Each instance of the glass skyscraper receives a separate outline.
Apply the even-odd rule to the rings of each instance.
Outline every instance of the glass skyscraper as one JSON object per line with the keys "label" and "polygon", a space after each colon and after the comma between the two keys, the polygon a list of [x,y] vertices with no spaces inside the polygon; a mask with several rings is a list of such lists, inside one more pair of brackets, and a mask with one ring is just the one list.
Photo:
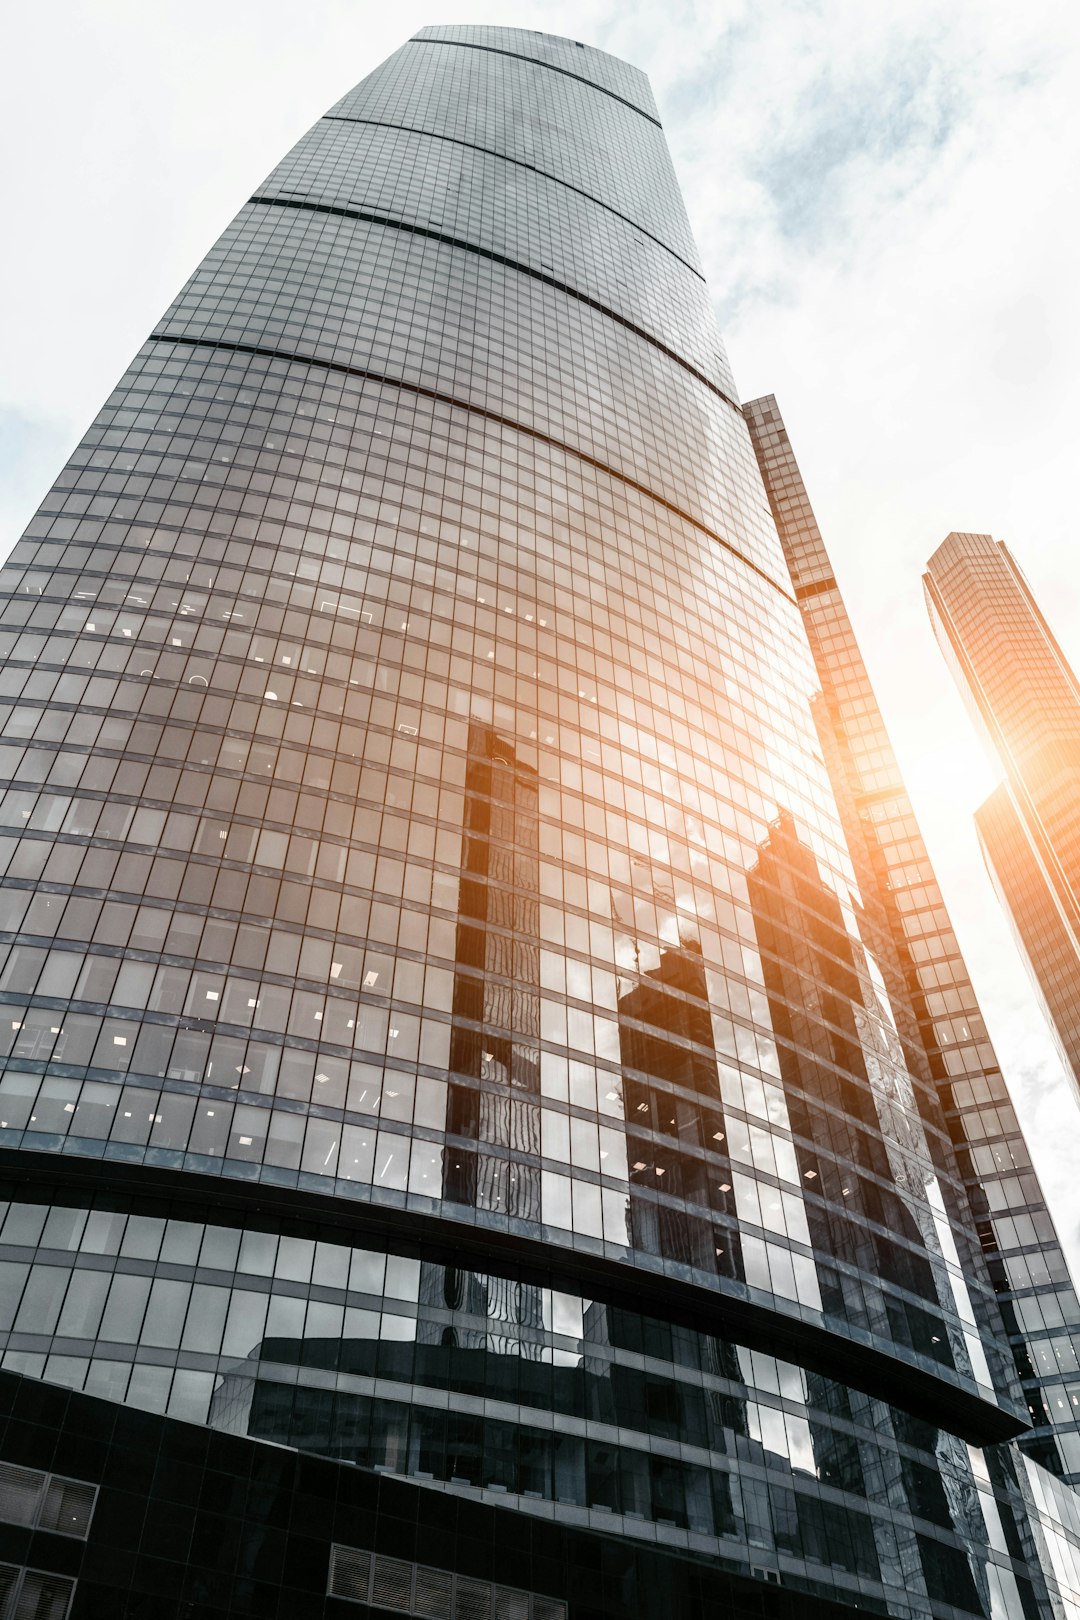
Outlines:
{"label": "glass skyscraper", "polygon": [[897,1021],[886,953],[814,729],[818,672],[645,77],[584,44],[510,29],[426,28],[319,121],[248,202],[147,341],[41,507],[2,575],[2,1130],[0,1568],[20,1617],[411,1614],[457,1620],[620,1620],[645,1614],[1046,1620],[1080,1614],[1080,1520],[1070,1488],[1020,1451],[1029,1419],[940,1083]]}
{"label": "glass skyscraper", "polygon": [[937,639],[983,738],[999,761],[1006,778],[976,813],[976,825],[987,866],[1012,926],[1071,1080],[1080,1087],[1080,687],[1008,547],[988,535],[951,533],[930,559],[924,579],[926,601]]}
{"label": "glass skyscraper", "polygon": [[871,934],[908,1066],[937,1084],[983,1251],[986,1257],[1032,1426],[1020,1447],[1058,1476],[1080,1483],[1080,1305],[949,918],[777,403],[771,395],[744,407],[822,685],[812,708],[860,886],[864,926]]}

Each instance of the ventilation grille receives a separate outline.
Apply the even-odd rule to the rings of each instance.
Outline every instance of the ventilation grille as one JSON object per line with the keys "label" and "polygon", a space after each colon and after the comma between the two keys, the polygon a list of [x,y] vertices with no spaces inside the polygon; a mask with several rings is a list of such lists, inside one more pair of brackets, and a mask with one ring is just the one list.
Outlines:
{"label": "ventilation grille", "polygon": [[451,1613],[453,1576],[449,1572],[418,1566],[416,1570],[412,1613],[427,1620],[440,1620]]}
{"label": "ventilation grille", "polygon": [[92,1484],[51,1475],[48,1482],[38,1520],[40,1528],[86,1540],[96,1499],[96,1489]]}
{"label": "ventilation grille", "polygon": [[[88,1483],[0,1462],[0,1521],[42,1529],[86,1540],[97,1496],[97,1487]],[[43,1613],[43,1620],[51,1620],[51,1612],[47,1608]]]}
{"label": "ventilation grille", "polygon": [[414,1567],[408,1563],[383,1557],[375,1556],[371,1591],[372,1601],[384,1607],[408,1613],[412,1607],[412,1583]]}
{"label": "ventilation grille", "polygon": [[29,1568],[0,1564],[0,1620],[67,1620],[75,1585],[74,1580],[61,1576]]}
{"label": "ventilation grille", "polygon": [[568,1607],[563,1601],[379,1555],[365,1550],[336,1545],[331,1550],[328,1595],[376,1605],[384,1609],[424,1620],[568,1620]]}
{"label": "ventilation grille", "polygon": [[36,1519],[47,1475],[8,1464],[0,1463],[0,1520],[14,1524],[32,1526]]}
{"label": "ventilation grille", "polygon": [[[497,1620],[530,1620],[530,1594],[506,1588],[496,1588],[494,1611]],[[551,1601],[538,1597],[532,1599],[531,1614],[538,1620],[543,1620],[544,1607]],[[563,1605],[557,1605],[560,1614],[564,1612]]]}
{"label": "ventilation grille", "polygon": [[366,1602],[369,1595],[372,1559],[370,1553],[336,1546],[332,1549],[329,1591],[338,1597]]}

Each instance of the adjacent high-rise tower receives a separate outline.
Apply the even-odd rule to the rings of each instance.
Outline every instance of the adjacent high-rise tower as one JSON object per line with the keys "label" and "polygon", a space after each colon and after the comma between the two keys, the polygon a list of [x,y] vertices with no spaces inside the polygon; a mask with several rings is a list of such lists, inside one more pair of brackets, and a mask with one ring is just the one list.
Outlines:
{"label": "adjacent high-rise tower", "polygon": [[936,1077],[912,1061],[890,1002],[884,947],[847,844],[811,715],[819,680],[645,77],[570,39],[470,26],[426,29],[333,108],[250,199],[153,333],[54,486],[2,576],[2,1150],[3,1513],[0,1574],[27,1613],[212,1617],[378,1613],[527,1620],[630,1620],[657,1613],[1051,1620],[1079,1600],[1080,1524],[1069,1489],[1018,1451],[1028,1419]]}
{"label": "adjacent high-rise tower", "polygon": [[1045,1010],[1068,1073],[1080,1087],[1080,687],[1008,547],[988,535],[951,533],[930,559],[924,581],[927,604],[938,641],[980,731],[1006,773],[1004,781],[975,814],[983,855]]}
{"label": "adjacent high-rise tower", "polygon": [[1056,1474],[1080,1483],[1080,1305],[971,983],[776,399],[769,395],[744,408],[822,685],[813,710],[859,882],[865,927],[871,930],[907,1063],[938,1086],[1032,1423],[1021,1448]]}

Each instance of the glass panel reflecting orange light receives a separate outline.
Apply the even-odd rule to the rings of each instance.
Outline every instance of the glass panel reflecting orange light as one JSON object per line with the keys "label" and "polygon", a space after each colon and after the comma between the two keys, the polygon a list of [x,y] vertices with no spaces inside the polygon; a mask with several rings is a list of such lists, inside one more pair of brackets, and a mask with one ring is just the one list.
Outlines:
{"label": "glass panel reflecting orange light", "polygon": [[[843,609],[801,578],[765,489],[773,475],[763,410],[739,408],[651,92],[641,72],[576,42],[511,29],[425,28],[318,122],[244,206],[163,317],[72,456],[2,574],[0,1139],[7,1197],[0,1247],[3,1369],[158,1421],[209,1429],[237,1474],[336,1459],[379,1487],[372,1539],[303,1521],[320,1601],[340,1553],[401,1613],[459,1594],[535,1616],[577,1611],[588,1570],[625,1559],[590,1613],[658,1613],[671,1590],[715,1612],[769,1589],[778,1616],[828,1598],[831,1612],[1040,1618],[1072,1579],[1065,1555],[1042,1568],[1039,1524],[1080,1548],[1057,1487],[1036,1490],[1014,1438],[1045,1378],[1022,1357],[1073,1346],[1045,1313],[1076,1308],[1068,1283],[1021,1297],[1004,1221],[1038,1220],[1038,1262],[1060,1258],[1036,1187],[1024,1205],[1006,1186],[1030,1173],[1010,1118],[1011,1164],[975,1170],[975,1111],[959,1088],[991,1075],[974,1004],[932,1001],[922,969],[949,957],[947,918],[889,932],[868,840],[924,863],[891,762],[854,819],[823,719],[822,647]],[[1029,1454],[1067,1477],[1080,1462],[1048,1388]],[[994,1292],[1007,1265],[1012,1333]],[[973,1208],[976,1182],[1009,1216]]]}

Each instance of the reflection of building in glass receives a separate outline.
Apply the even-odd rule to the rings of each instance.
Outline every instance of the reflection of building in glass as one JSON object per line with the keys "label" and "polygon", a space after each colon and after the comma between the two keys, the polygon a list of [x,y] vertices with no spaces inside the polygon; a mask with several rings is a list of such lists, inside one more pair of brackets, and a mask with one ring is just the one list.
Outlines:
{"label": "reflection of building in glass", "polygon": [[539,857],[538,790],[535,768],[519,765],[513,744],[474,724],[469,729],[456,949],[447,1127],[468,1145],[447,1153],[443,1196],[453,1202],[536,1221],[540,1210],[539,1167],[530,1171],[518,1155],[527,1154],[537,1161],[540,1155],[539,970]]}
{"label": "reflection of building in glass", "polygon": [[[774,398],[750,401],[745,409],[822,684],[814,713],[864,896],[861,924],[880,964],[908,1068],[933,1080],[946,1113],[981,1246],[985,1253],[1034,1429],[1021,1443],[1027,1454],[1066,1479],[1080,1477],[1080,1306],[989,1039],[817,524]],[[1002,797],[999,789],[979,815],[985,818]]]}
{"label": "reflection of building in glass", "polygon": [[699,1270],[715,1269],[725,1276],[741,1277],[738,1228],[733,1218],[730,1170],[703,959],[697,942],[666,945],[649,953],[656,965],[647,969],[639,957],[637,974],[622,974],[618,1004],[623,1101],[626,1121],[625,1139],[611,1141],[629,1182],[629,1234],[632,1247],[658,1255],[668,1254]]}
{"label": "reflection of building in glass", "polygon": [[[638,71],[575,42],[515,30],[433,28],[408,43],[304,137],[239,214],[160,323],[64,470],[4,572],[0,840],[4,882],[0,1351],[42,1408],[61,1383],[75,1428],[96,1397],[112,1402],[116,1429],[172,1455],[187,1443],[231,1480],[280,1479],[312,1613],[329,1578],[385,1613],[505,1603],[533,1619],[761,1610],[783,1620],[849,1612],[1049,1620],[1068,1575],[1036,1539],[1070,1499],[1035,1487],[1011,1441],[1025,1425],[936,1080],[910,1056],[877,972],[872,901],[854,869],[810,713],[819,682],[647,83]],[[293,1568],[251,1577],[247,1530],[218,1593],[195,1588],[171,1527],[171,1480],[149,1473],[142,1539],[123,1588],[209,1616],[271,1614]],[[368,1504],[373,1541],[330,1543],[336,1498],[326,1459],[343,1461],[341,1499]]]}
{"label": "reflection of building in glass", "polygon": [[986,535],[951,533],[931,558],[924,579],[927,604],[938,641],[982,735],[1005,771],[1005,781],[977,813],[976,822],[987,866],[1010,920],[1070,1077],[1080,1084],[1080,687],[1007,547]]}
{"label": "reflection of building in glass", "polygon": [[[535,767],[520,762],[514,743],[475,723],[469,727],[456,948],[447,1114],[448,1145],[444,1152],[444,1200],[535,1222],[540,1216],[539,893],[538,789]],[[453,1267],[424,1268],[448,1305],[462,1305],[464,1288],[482,1288],[485,1317],[540,1325],[538,1291],[520,1281],[492,1276],[481,1278]]]}

